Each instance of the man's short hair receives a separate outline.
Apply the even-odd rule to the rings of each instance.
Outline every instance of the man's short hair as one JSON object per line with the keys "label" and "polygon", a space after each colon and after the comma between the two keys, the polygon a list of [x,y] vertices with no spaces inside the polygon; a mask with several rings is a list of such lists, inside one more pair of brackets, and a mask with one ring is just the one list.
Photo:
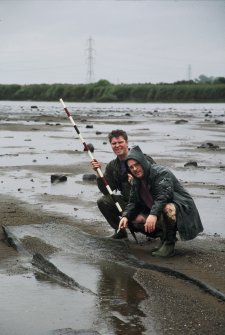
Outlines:
{"label": "man's short hair", "polygon": [[108,135],[109,142],[111,143],[113,137],[117,137],[122,136],[126,142],[127,140],[128,142],[128,136],[126,132],[124,130],[116,129],[117,130],[112,130]]}

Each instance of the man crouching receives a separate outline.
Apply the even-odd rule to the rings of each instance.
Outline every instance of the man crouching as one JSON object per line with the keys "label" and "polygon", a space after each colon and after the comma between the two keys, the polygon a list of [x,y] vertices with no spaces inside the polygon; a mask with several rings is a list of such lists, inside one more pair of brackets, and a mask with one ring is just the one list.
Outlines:
{"label": "man crouching", "polygon": [[178,229],[181,240],[190,240],[196,237],[199,233],[203,231],[203,228],[199,214],[195,204],[191,196],[183,187],[171,171],[167,168],[156,164],[152,164],[146,159],[139,146],[135,146],[130,151],[125,161],[127,169],[133,176],[129,201],[124,211],[121,219],[119,223],[119,229],[127,228],[128,224],[133,226],[133,230],[154,238],[159,236],[161,240],[159,248],[151,253],[154,256],[168,257],[174,255],[175,251],[176,233]]}

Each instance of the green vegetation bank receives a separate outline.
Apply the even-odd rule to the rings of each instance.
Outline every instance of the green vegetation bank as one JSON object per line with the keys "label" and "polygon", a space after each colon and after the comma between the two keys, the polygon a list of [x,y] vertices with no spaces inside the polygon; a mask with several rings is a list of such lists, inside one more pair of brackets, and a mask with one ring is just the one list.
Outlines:
{"label": "green vegetation bank", "polygon": [[0,100],[17,100],[21,101],[25,100],[38,101],[55,101],[62,97],[66,101],[75,102],[144,102],[225,102],[225,78],[221,77],[210,81],[204,81],[200,80],[196,81],[183,81],[170,84],[165,83],[153,84],[149,83],[141,84],[113,84],[105,80],[101,80],[95,83],[87,84],[32,84],[28,85],[10,84],[8,85],[0,84]]}

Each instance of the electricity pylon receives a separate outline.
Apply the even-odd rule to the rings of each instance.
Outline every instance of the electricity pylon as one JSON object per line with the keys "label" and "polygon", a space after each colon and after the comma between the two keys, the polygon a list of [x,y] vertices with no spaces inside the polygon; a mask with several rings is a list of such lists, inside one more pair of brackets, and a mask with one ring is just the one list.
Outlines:
{"label": "electricity pylon", "polygon": [[91,36],[90,36],[88,40],[87,57],[87,81],[88,83],[92,83],[94,80],[94,71],[93,67],[94,59],[93,52],[94,54],[93,44],[93,40]]}

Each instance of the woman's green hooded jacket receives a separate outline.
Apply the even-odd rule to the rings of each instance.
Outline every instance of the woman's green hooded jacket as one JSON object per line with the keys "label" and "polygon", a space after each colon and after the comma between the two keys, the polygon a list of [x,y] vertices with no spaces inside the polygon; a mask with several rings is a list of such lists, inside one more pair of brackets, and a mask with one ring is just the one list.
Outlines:
{"label": "woman's green hooded jacket", "polygon": [[[130,151],[127,157],[126,162],[127,170],[128,168],[127,163],[129,159],[135,160],[141,164],[144,170],[144,179],[146,180],[148,189],[153,198],[153,205],[151,209],[151,214],[156,215],[158,218],[162,214],[164,205],[171,202],[175,203],[177,211],[177,227],[181,240],[190,240],[196,237],[199,233],[203,231],[203,228],[199,214],[195,204],[190,194],[186,191],[172,172],[166,167],[156,164],[152,164],[146,159],[139,146],[135,146]],[[125,216],[130,220],[134,219],[141,211],[143,207],[143,202],[140,196],[140,179],[134,177],[131,186],[129,201],[122,215]]]}

